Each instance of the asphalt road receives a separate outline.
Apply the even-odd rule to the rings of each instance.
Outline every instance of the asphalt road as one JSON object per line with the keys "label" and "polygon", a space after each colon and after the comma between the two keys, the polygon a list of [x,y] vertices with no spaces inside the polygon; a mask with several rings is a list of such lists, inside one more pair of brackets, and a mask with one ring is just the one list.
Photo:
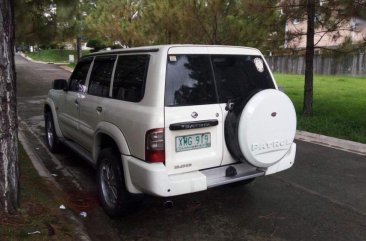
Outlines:
{"label": "asphalt road", "polygon": [[43,101],[54,78],[69,78],[70,73],[52,64],[34,64],[16,55],[18,103],[18,112],[22,121],[20,127],[32,147],[44,164],[64,189],[66,194],[64,200],[66,205],[77,213],[83,210],[87,211],[89,217],[81,219],[93,240],[231,240],[330,240],[335,241],[366,240],[366,157],[306,142],[297,141],[298,146],[295,164],[290,170],[270,176],[259,178],[249,185],[236,187],[224,186],[197,193],[172,198],[175,204],[173,208],[167,209],[162,206],[162,198],[148,197],[142,209],[136,213],[117,219],[110,219],[102,211],[96,199],[95,172],[79,157],[66,148],[59,155],[50,155],[44,147],[43,120]]}

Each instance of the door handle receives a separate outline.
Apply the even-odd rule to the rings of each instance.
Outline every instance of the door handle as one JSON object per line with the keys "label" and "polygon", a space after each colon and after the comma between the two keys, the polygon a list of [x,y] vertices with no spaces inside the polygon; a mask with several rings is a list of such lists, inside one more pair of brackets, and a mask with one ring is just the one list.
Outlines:
{"label": "door handle", "polygon": [[100,112],[98,113],[102,112],[103,108],[100,106],[99,106],[96,108],[97,112]]}
{"label": "door handle", "polygon": [[74,103],[77,110],[79,110],[79,103],[78,99],[75,99]]}

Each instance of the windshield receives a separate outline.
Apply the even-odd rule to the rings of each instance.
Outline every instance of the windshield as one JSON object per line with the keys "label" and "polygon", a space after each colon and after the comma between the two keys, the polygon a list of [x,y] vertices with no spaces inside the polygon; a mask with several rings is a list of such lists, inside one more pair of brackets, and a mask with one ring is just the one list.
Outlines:
{"label": "windshield", "polygon": [[265,64],[261,56],[235,55],[169,55],[167,67],[165,97],[165,106],[179,106],[224,103],[231,99],[248,96],[255,90],[275,88],[270,73]]}

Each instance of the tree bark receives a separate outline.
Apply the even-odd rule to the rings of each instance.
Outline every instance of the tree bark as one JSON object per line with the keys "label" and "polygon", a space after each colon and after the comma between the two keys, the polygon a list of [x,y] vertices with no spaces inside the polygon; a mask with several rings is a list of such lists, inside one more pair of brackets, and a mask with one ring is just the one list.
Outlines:
{"label": "tree bark", "polygon": [[18,181],[19,177],[18,156],[18,129],[16,101],[16,81],[14,61],[14,28],[13,5],[13,0],[0,0],[0,79],[0,211],[4,211],[6,213],[13,214],[17,212],[19,192],[19,185]]}
{"label": "tree bark", "polygon": [[304,91],[303,114],[305,116],[311,116],[313,112],[312,108],[313,104],[313,72],[314,50],[314,28],[315,8],[315,4],[314,0],[307,0],[307,26],[306,43],[305,66],[305,78]]}
{"label": "tree bark", "polygon": [[81,36],[78,35],[76,41],[76,61],[77,63],[80,59],[82,55],[81,50],[82,49],[81,42]]}

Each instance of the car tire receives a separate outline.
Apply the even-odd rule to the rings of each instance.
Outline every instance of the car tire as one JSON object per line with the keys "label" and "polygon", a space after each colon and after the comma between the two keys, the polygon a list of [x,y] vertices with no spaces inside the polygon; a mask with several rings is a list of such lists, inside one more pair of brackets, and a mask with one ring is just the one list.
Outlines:
{"label": "car tire", "polygon": [[61,142],[60,142],[56,133],[54,124],[53,117],[51,112],[46,112],[45,115],[45,132],[46,144],[48,148],[52,153],[56,153],[60,150],[61,146]]}
{"label": "car tire", "polygon": [[233,107],[228,113],[225,120],[224,125],[224,136],[225,142],[229,152],[233,158],[237,160],[243,162],[247,162],[240,148],[238,140],[238,129],[240,118],[242,111],[250,99],[257,93],[262,90],[257,89],[253,91],[245,97],[237,98],[234,103]]}
{"label": "car tire", "polygon": [[98,195],[104,210],[111,217],[119,217],[137,210],[136,209],[141,206],[143,195],[141,194],[133,194],[129,193],[126,187],[124,175],[120,153],[112,148],[107,148],[102,150],[99,156],[98,160],[97,175]]}

